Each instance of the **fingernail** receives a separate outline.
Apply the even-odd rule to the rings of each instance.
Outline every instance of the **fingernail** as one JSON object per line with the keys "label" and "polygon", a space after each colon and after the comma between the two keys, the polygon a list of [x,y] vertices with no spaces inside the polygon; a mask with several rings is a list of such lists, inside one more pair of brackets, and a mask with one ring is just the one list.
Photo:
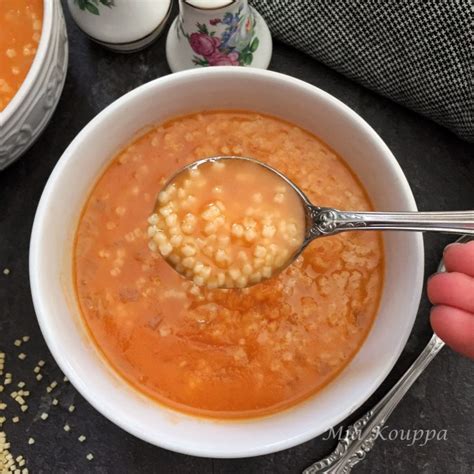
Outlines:
{"label": "fingernail", "polygon": [[449,244],[444,248],[443,255],[449,250],[447,249],[457,246],[462,245],[462,243],[455,242],[450,244]]}

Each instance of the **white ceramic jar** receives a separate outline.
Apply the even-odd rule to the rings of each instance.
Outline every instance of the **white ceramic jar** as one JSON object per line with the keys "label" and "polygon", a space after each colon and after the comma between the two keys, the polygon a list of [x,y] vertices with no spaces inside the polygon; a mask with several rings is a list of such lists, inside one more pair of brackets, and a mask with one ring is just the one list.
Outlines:
{"label": "white ceramic jar", "polygon": [[211,66],[247,66],[267,69],[272,55],[272,38],[268,27],[261,15],[252,7],[248,5],[248,0],[179,0],[179,14],[172,24],[168,33],[166,48],[167,60],[171,70],[175,72],[187,69]]}
{"label": "white ceramic jar", "polygon": [[5,168],[23,154],[34,142],[49,122],[58,102],[65,82],[68,60],[68,46],[66,29],[60,0],[44,0],[43,19],[43,26],[37,52],[26,78],[14,97],[0,114],[0,170]]}
{"label": "white ceramic jar", "polygon": [[138,51],[146,47],[156,40],[165,26],[172,8],[172,0],[68,0],[68,7],[73,18],[81,30],[92,40],[116,52],[129,53]]}

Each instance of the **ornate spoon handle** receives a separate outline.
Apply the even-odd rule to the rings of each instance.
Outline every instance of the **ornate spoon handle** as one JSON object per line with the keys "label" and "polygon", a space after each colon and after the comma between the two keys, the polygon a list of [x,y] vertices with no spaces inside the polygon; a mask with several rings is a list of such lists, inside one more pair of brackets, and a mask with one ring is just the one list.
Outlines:
{"label": "ornate spoon handle", "polygon": [[360,462],[372,448],[388,418],[405,394],[423,371],[444,345],[443,341],[434,334],[423,351],[399,381],[376,406],[353,424],[348,427],[344,437],[339,442],[335,450],[327,457],[315,463],[303,471],[303,474],[346,474],[350,472],[353,466]]}
{"label": "ornate spoon handle", "polygon": [[474,211],[436,212],[347,212],[329,208],[322,208],[311,206],[310,211],[312,226],[310,233],[314,237],[333,234],[338,232],[350,230],[397,230],[420,231],[434,231],[448,233],[454,233],[470,235],[474,235]]}

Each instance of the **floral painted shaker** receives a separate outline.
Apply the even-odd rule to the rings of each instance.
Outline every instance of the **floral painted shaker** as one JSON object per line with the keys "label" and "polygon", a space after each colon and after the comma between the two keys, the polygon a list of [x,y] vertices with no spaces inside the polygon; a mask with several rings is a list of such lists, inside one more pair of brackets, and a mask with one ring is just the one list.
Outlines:
{"label": "floral painted shaker", "polygon": [[172,0],[68,0],[68,6],[72,17],[81,30],[94,41],[114,51],[127,53],[137,51],[146,47],[156,40],[164,28],[171,11]]}
{"label": "floral painted shaker", "polygon": [[272,38],[267,25],[259,13],[252,7],[248,5],[248,0],[179,0],[179,14],[173,23],[168,33],[166,48],[167,60],[171,70],[175,72],[186,69],[213,66],[231,65],[264,68],[268,67],[272,53]]}

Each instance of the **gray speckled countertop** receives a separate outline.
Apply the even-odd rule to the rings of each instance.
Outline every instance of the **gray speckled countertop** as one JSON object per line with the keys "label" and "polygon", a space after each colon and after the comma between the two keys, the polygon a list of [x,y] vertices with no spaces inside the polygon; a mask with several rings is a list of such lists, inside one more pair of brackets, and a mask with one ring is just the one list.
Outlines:
{"label": "gray speckled countertop", "polygon": [[[7,353],[6,370],[13,374],[14,383],[24,379],[30,390],[28,413],[21,414],[19,423],[7,422],[4,426],[14,455],[24,454],[31,473],[229,473],[297,473],[332,450],[336,442],[324,435],[292,449],[262,457],[234,460],[203,459],[177,454],[142,442],[118,428],[93,409],[70,385],[62,382],[50,395],[45,388],[51,380],[62,381],[62,375],[48,351],[37,324],[31,300],[28,277],[28,243],[35,210],[47,178],[66,147],[83,126],[105,107],[126,92],[146,82],[169,73],[164,54],[164,37],[143,52],[127,56],[111,53],[91,43],[78,30],[67,15],[70,46],[70,64],[64,92],[49,126],[34,146],[16,163],[0,174],[0,350]],[[300,78],[323,89],[341,100],[360,114],[382,137],[398,159],[411,185],[420,210],[449,210],[474,208],[474,166],[473,147],[438,125],[364,88],[291,48],[277,43],[270,69]],[[373,450],[354,472],[367,473],[445,473],[470,474],[474,466],[473,425],[474,364],[445,347],[409,392],[389,420],[387,430],[447,430],[443,440],[419,441],[414,445],[412,440],[379,440]],[[369,400],[343,424],[352,422],[376,403],[404,372],[421,351],[431,335],[428,317],[429,305],[424,295],[413,332],[403,353],[389,377]],[[426,275],[435,272],[444,245],[454,238],[426,235]],[[39,359],[46,360],[41,383],[34,379],[33,369]],[[18,349],[12,342],[26,333],[32,338]],[[88,437],[83,444],[76,440],[81,433]],[[13,417],[13,403],[9,401],[8,416]],[[44,410],[50,414],[44,422],[39,416]],[[22,351],[28,355],[24,361],[16,357]],[[95,459],[90,462],[84,457],[91,451]],[[36,443],[28,446],[28,437],[35,437]],[[51,404],[54,396],[59,399],[58,407]],[[76,411],[69,413],[67,407],[73,403]],[[0,401],[9,398],[5,392],[0,394]],[[10,268],[10,275],[3,275],[3,268]],[[62,430],[65,423],[70,425],[70,432]]]}

